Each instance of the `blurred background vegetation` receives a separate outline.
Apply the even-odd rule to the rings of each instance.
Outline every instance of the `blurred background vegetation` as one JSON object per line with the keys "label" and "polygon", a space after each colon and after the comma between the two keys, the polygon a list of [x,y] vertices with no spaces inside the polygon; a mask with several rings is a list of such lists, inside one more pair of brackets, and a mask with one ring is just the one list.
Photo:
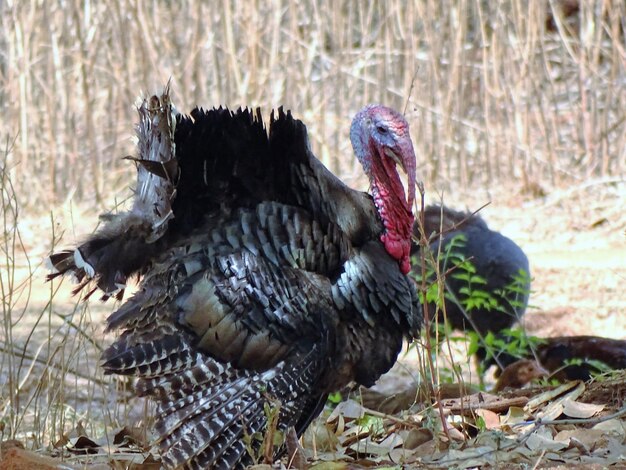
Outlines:
{"label": "blurred background vegetation", "polygon": [[[367,102],[381,102],[406,112],[427,192],[481,192],[480,205],[496,194],[523,200],[541,200],[546,193],[561,192],[549,205],[577,195],[573,209],[542,229],[535,221],[546,217],[537,210],[531,219],[525,211],[522,233],[571,249],[571,232],[596,224],[596,213],[585,209],[598,186],[624,187],[626,165],[626,2],[607,0],[388,0],[346,1],[229,0],[211,1],[121,0],[0,0],[0,307],[0,438],[18,437],[37,449],[56,443],[63,446],[70,431],[86,427],[89,435],[101,435],[104,428],[137,421],[145,411],[137,400],[124,407],[121,397],[130,397],[128,382],[103,376],[97,362],[103,342],[102,321],[116,306],[70,300],[70,284],[44,283],[45,271],[41,261],[58,242],[63,230],[85,234],[96,225],[95,215],[130,195],[136,171],[121,157],[136,153],[133,142],[134,104],[139,96],[159,92],[170,79],[177,109],[187,113],[195,106],[260,106],[267,119],[270,109],[283,104],[307,124],[315,153],[335,172],[354,187],[366,184],[349,144],[348,131],[352,115]],[[607,269],[602,273],[585,268],[563,275],[584,285],[571,287],[584,318],[599,305],[609,329],[623,332],[622,278]],[[558,289],[550,298],[563,302],[554,270],[546,269],[539,289]],[[606,197],[601,216],[623,221],[623,206]],[[568,225],[574,211],[583,221],[568,232],[560,228]],[[610,287],[606,299],[588,294],[605,284]],[[61,241],[63,248],[74,243],[71,233]],[[561,325],[576,323],[568,313]],[[595,264],[598,254],[581,257]],[[605,257],[616,258],[611,247]]]}
{"label": "blurred background vegetation", "polygon": [[623,175],[626,171],[626,3],[621,1],[527,0],[494,1],[470,0],[287,1],[283,0],[163,1],[117,0],[4,0],[0,5],[0,137],[4,140],[2,165],[7,168],[24,205],[34,207],[71,198],[100,204],[116,190],[123,190],[134,178],[133,169],[119,158],[133,153],[132,124],[136,119],[132,106],[139,94],[159,91],[170,78],[178,110],[188,112],[196,105],[260,106],[267,116],[270,109],[283,104],[307,123],[316,153],[334,170],[349,180],[361,173],[353,159],[347,135],[351,116],[367,102],[382,102],[407,112],[420,163],[420,178],[441,188],[508,184],[513,191],[534,193],[595,178]]}

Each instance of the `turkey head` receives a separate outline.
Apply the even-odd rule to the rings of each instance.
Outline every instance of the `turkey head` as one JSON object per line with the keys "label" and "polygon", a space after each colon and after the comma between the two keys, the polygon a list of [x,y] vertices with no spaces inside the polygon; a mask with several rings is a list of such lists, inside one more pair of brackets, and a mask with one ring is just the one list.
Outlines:
{"label": "turkey head", "polygon": [[[416,167],[416,158],[409,132],[408,123],[401,114],[390,108],[380,105],[369,105],[361,110],[355,117],[351,126],[350,137],[355,153],[370,181],[371,194],[384,226],[384,231],[380,238],[390,256],[398,261],[403,274],[410,272],[410,256],[412,227],[414,220],[412,208],[415,199]],[[407,198],[397,170],[399,165],[407,175]]]}

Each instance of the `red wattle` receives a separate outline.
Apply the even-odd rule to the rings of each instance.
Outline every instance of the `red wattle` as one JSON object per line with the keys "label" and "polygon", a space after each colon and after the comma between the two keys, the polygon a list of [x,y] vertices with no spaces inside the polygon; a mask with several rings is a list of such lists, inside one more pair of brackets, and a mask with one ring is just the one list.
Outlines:
{"label": "red wattle", "polygon": [[404,199],[404,190],[394,166],[392,170],[385,171],[380,160],[376,160],[381,166],[374,164],[374,173],[379,175],[372,184],[372,195],[385,229],[380,239],[389,255],[398,261],[401,272],[406,275],[410,270],[410,256],[412,229],[414,220],[411,208]]}
{"label": "red wattle", "polygon": [[407,255],[399,262],[401,272],[405,275],[409,273],[411,269],[410,259]]}
{"label": "red wattle", "polygon": [[410,270],[410,255],[411,243],[410,239],[401,239],[397,238],[397,232],[386,232],[381,236],[381,240],[390,256],[398,260],[400,267],[400,269],[403,274],[407,274]]}

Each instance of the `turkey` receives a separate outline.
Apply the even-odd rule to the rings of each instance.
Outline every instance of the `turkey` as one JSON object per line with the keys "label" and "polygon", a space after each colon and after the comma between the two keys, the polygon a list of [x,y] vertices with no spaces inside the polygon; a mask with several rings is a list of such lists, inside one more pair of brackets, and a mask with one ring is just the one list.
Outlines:
{"label": "turkey", "polygon": [[[446,319],[452,328],[460,330],[475,330],[484,336],[490,331],[495,333],[511,326],[524,314],[527,305],[530,286],[530,275],[528,259],[520,247],[508,238],[495,231],[490,230],[482,218],[475,214],[452,210],[444,206],[432,205],[424,209],[424,230],[426,237],[441,233],[441,238],[437,235],[430,244],[430,248],[435,258],[440,251],[439,269],[442,274],[447,273],[445,278],[446,288],[445,305]],[[456,267],[460,259],[468,259],[475,268],[475,274],[487,281],[483,284],[474,284],[473,289],[487,292],[498,302],[499,306],[479,305],[465,313],[461,307],[468,298],[466,291],[468,284],[467,280],[460,275],[467,274],[462,268]],[[419,278],[421,267],[418,262],[413,265],[413,274]],[[411,250],[414,255],[419,254],[419,245],[415,242]],[[419,240],[419,227],[417,221],[414,226],[415,235]],[[436,310],[436,305],[430,304],[428,310],[432,315]],[[439,321],[444,322],[443,310],[439,309]],[[463,237],[465,241],[459,241],[459,236]]]}
{"label": "turkey", "polygon": [[[626,340],[622,340],[588,335],[540,338],[529,337],[522,347],[516,348],[514,353],[503,351],[494,357],[482,358],[487,367],[498,363],[499,367],[507,367],[517,361],[530,359],[538,362],[550,373],[550,377],[559,381],[576,380],[589,380],[596,374],[611,370],[626,369]],[[496,336],[498,341],[510,344],[517,340],[503,332]]]}
{"label": "turkey", "polygon": [[[194,109],[189,116],[176,113],[166,92],[139,105],[137,182],[133,207],[126,213],[108,217],[104,227],[76,248],[51,255],[55,275],[72,274],[89,293],[100,287],[105,297],[120,296],[128,277],[138,275],[141,280],[138,291],[107,319],[107,330],[121,330],[120,336],[102,355],[105,372],[137,377],[136,393],[152,398],[157,403],[156,434],[165,468],[242,468],[257,461],[279,458],[285,446],[272,447],[274,439],[293,427],[299,436],[321,411],[329,393],[353,382],[370,386],[393,365],[405,339],[417,338],[423,317],[413,281],[409,278],[416,162],[407,122],[398,112],[380,105],[369,105],[356,114],[349,132],[354,151],[370,181],[371,195],[348,188],[317,160],[310,149],[305,125],[281,109],[272,114],[267,131],[259,110]],[[397,166],[406,172],[409,186],[404,190]]]}

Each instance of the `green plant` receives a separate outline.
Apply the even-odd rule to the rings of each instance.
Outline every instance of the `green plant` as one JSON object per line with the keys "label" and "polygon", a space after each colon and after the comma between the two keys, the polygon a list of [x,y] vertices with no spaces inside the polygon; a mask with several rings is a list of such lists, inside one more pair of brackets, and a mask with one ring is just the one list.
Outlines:
{"label": "green plant", "polygon": [[538,346],[545,341],[540,338],[528,335],[524,329],[520,327],[505,329],[496,335],[492,332],[488,332],[484,337],[480,337],[476,332],[468,332],[468,338],[470,339],[469,354],[475,354],[481,347],[487,352],[483,362],[487,362],[493,358],[497,361],[498,357],[503,354],[509,355],[516,359],[520,359],[528,357],[529,351],[535,351]]}
{"label": "green plant", "polygon": [[[526,335],[522,329],[512,330],[511,337],[506,340],[489,332],[485,337],[478,333],[472,318],[472,312],[479,311],[495,315],[514,315],[517,308],[523,307],[522,299],[529,295],[530,277],[522,268],[504,288],[491,291],[487,289],[487,280],[479,274],[471,258],[467,258],[462,250],[467,244],[466,234],[459,234],[446,241],[445,245],[427,261],[426,268],[422,274],[415,273],[417,283],[426,282],[426,289],[419,293],[421,301],[429,304],[431,322],[431,336],[437,338],[437,343],[443,338],[448,341],[465,340],[462,338],[451,336],[452,329],[447,320],[445,301],[455,304],[464,315],[466,323],[473,327],[465,330],[465,339],[469,339],[468,356],[475,355],[481,348],[486,351],[487,359],[496,358],[503,352],[521,358],[523,353],[534,346],[533,340]],[[461,282],[461,287],[453,292],[446,281],[449,277]],[[453,367],[447,375],[450,380],[456,372]]]}
{"label": "green plant", "polygon": [[[459,249],[464,247],[467,241],[466,234],[458,234],[448,241],[443,249],[433,261],[428,264],[425,274],[414,273],[415,280],[420,283],[424,277],[428,283],[426,293],[420,291],[420,301],[435,304],[438,310],[442,310],[444,298],[459,304],[462,308],[466,315],[474,310],[483,309],[510,314],[511,309],[506,306],[518,307],[522,305],[519,300],[520,296],[528,295],[529,275],[521,268],[509,284],[502,289],[495,290],[491,292],[483,288],[487,283],[486,279],[478,274],[472,260],[467,258]],[[466,283],[458,291],[458,296],[449,289],[441,291],[437,276],[438,271],[444,278],[448,276]]]}
{"label": "green plant", "polygon": [[264,430],[249,434],[244,424],[243,429],[243,440],[246,446],[246,450],[256,464],[263,462],[266,463],[272,463],[275,450],[283,444],[284,440],[284,432],[278,429],[278,421],[280,416],[281,402],[274,397],[264,392],[266,400],[263,406],[267,424]]}
{"label": "green plant", "polygon": [[330,393],[327,400],[327,404],[329,404],[333,407],[340,403],[343,399],[341,392],[337,391],[336,392]]}

